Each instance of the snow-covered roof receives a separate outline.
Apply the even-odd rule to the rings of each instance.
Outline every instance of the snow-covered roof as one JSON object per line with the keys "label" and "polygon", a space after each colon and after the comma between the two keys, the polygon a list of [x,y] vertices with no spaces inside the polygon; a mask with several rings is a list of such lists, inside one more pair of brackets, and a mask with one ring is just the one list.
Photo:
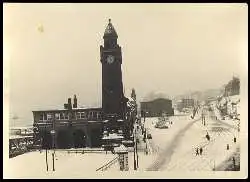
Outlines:
{"label": "snow-covered roof", "polygon": [[19,126],[21,127],[10,127],[10,130],[14,130],[21,129],[21,130],[28,129],[32,129],[34,127],[32,126],[27,127],[23,127]]}
{"label": "snow-covered roof", "polygon": [[[90,107],[86,108],[88,107],[81,108],[83,107],[79,107],[77,108],[72,108],[72,111],[76,111],[80,110],[78,111],[93,110],[102,110],[102,108],[98,107]],[[71,111],[69,109],[59,108],[55,109],[53,109],[39,110],[31,111],[34,112],[50,112],[65,111]]]}
{"label": "snow-covered roof", "polygon": [[16,135],[12,135],[8,138],[11,139],[18,139],[29,138],[33,138],[33,136],[26,136]]}
{"label": "snow-covered roof", "polygon": [[115,133],[111,133],[113,134],[109,134],[109,136],[105,136],[102,138],[103,140],[116,139],[123,139],[124,137],[119,135]]}
{"label": "snow-covered roof", "polygon": [[120,153],[124,153],[128,152],[127,146],[126,148],[122,143],[119,147],[115,147],[114,150],[117,154],[117,152]]}

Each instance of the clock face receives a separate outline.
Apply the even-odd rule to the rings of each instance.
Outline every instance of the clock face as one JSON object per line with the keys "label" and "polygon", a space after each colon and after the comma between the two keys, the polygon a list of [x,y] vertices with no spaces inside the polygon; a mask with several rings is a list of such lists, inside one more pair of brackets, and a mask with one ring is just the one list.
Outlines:
{"label": "clock face", "polygon": [[108,54],[107,61],[108,65],[109,64],[113,63],[115,58],[113,57],[115,56],[109,55]]}

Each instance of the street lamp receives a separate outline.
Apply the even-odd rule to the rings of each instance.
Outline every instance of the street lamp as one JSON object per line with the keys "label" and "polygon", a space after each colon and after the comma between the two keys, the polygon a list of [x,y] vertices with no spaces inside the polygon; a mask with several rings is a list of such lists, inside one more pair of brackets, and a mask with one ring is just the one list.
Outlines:
{"label": "street lamp", "polygon": [[51,130],[51,132],[50,132],[52,136],[52,145],[54,150],[52,154],[52,159],[53,171],[55,171],[54,159],[55,153],[55,140],[54,142],[55,132],[56,134],[55,130]]}
{"label": "street lamp", "polygon": [[53,115],[52,126],[52,130],[50,132],[52,136],[52,145],[53,149],[52,158],[53,171],[55,171],[54,159],[55,153],[55,133],[56,135],[55,126],[55,114]]}

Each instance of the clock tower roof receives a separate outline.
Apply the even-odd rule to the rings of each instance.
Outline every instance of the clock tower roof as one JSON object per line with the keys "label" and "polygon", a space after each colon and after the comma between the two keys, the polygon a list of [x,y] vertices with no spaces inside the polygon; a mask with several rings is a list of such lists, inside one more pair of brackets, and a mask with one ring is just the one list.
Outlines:
{"label": "clock tower roof", "polygon": [[109,19],[109,22],[105,30],[103,38],[109,37],[113,37],[118,38],[118,36],[114,28],[114,27],[111,22],[111,19]]}

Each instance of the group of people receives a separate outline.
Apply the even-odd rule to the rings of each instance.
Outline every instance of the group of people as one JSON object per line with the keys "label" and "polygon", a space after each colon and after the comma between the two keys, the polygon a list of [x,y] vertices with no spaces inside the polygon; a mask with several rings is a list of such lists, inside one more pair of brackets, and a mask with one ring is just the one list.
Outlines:
{"label": "group of people", "polygon": [[[203,151],[203,148],[201,147],[199,148],[198,146],[196,149],[196,155],[195,153],[196,157],[198,155],[202,155]],[[210,136],[207,131],[206,136],[207,140],[210,141]]]}
{"label": "group of people", "polygon": [[205,120],[205,114],[203,112],[201,117],[202,121],[202,124],[205,126],[206,125]]}
{"label": "group of people", "polygon": [[202,147],[199,148],[198,146],[196,149],[196,157],[198,155],[202,155],[203,151]]}

